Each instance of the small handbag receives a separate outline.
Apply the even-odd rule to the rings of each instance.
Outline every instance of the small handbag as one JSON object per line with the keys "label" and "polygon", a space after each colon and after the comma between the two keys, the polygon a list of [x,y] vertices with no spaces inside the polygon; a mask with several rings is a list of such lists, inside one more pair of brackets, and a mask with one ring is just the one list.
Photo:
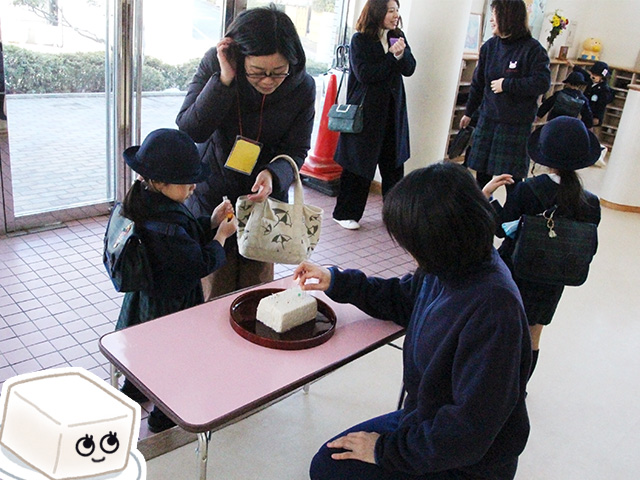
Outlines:
{"label": "small handbag", "polygon": [[467,126],[467,127],[460,129],[456,135],[452,140],[447,151],[447,155],[449,159],[454,159],[460,157],[464,153],[470,142],[475,127]]}
{"label": "small handbag", "polygon": [[297,264],[309,258],[318,243],[322,223],[323,209],[315,206],[304,204],[302,185],[297,166],[291,157],[287,155],[278,155],[272,161],[282,158],[286,159],[291,165],[295,172],[293,205],[270,197],[264,202],[254,202],[248,199],[246,195],[239,197],[236,203],[236,214],[238,221],[237,241],[239,253],[246,258],[270,263]]}
{"label": "small handbag", "polygon": [[[145,246],[139,233],[139,228],[134,221],[123,215],[121,203],[115,203],[107,225],[103,242],[103,263],[110,278],[117,292],[147,291],[153,287],[153,278],[152,271]],[[188,235],[181,226],[164,222],[148,220],[143,223],[145,229],[168,235]]]}
{"label": "small handbag", "polygon": [[364,96],[359,104],[339,104],[337,103],[340,90],[344,77],[347,73],[343,73],[340,81],[340,85],[336,94],[335,104],[332,105],[328,113],[328,130],[344,133],[360,133],[363,129],[363,108]]}
{"label": "small handbag", "polygon": [[523,215],[520,220],[514,250],[512,256],[514,276],[526,280],[544,284],[574,286],[582,285],[587,279],[590,264],[597,249],[597,225],[554,216],[557,207],[555,206],[540,215]]}

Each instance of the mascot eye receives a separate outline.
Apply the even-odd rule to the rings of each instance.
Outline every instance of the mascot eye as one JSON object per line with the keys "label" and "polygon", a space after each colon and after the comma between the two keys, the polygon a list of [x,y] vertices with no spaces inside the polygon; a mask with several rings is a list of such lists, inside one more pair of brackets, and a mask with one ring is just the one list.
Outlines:
{"label": "mascot eye", "polygon": [[113,453],[118,450],[119,446],[119,441],[116,436],[117,434],[110,431],[108,434],[104,435],[100,441],[100,447],[105,453],[109,454]]}
{"label": "mascot eye", "polygon": [[79,439],[76,444],[76,450],[78,454],[84,457],[88,457],[94,452],[95,448],[95,444],[93,440],[93,436],[89,436],[88,434]]}

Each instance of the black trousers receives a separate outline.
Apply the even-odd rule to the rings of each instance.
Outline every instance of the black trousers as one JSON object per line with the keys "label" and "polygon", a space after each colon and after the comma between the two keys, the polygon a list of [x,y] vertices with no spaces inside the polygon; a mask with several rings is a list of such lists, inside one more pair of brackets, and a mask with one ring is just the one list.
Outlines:
{"label": "black trousers", "polygon": [[[353,220],[360,221],[364,212],[370,187],[371,181],[343,168],[340,180],[340,189],[332,217],[338,220]],[[390,111],[378,162],[382,183],[382,191],[383,197],[404,175],[404,166],[396,166],[395,129],[391,120],[393,116]]]}

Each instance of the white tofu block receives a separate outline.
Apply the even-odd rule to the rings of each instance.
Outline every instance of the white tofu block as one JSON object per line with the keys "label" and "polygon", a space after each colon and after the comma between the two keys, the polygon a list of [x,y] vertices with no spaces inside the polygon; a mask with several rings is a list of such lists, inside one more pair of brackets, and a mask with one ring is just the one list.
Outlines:
{"label": "white tofu block", "polygon": [[40,372],[16,377],[16,381],[8,380],[3,387],[4,408],[0,433],[0,444],[29,466],[54,480],[77,479],[121,471],[126,468],[133,441],[137,442],[140,415],[139,407],[96,376],[77,367]]}
{"label": "white tofu block", "polygon": [[256,319],[277,332],[282,333],[311,320],[317,317],[317,300],[312,296],[303,291],[299,288],[293,288],[267,296],[260,300],[256,314]]}

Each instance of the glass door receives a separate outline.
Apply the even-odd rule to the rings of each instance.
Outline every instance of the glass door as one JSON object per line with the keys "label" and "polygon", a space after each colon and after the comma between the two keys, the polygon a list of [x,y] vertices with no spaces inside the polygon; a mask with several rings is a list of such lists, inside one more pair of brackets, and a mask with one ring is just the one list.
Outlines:
{"label": "glass door", "polygon": [[107,124],[105,86],[105,54],[109,41],[107,37],[108,12],[106,0],[2,0],[1,34],[2,48],[2,94],[5,106],[0,124],[0,147],[2,183],[1,207],[4,221],[0,223],[0,233],[59,223],[72,219],[104,214],[113,195],[109,174],[113,169],[107,157]]}

